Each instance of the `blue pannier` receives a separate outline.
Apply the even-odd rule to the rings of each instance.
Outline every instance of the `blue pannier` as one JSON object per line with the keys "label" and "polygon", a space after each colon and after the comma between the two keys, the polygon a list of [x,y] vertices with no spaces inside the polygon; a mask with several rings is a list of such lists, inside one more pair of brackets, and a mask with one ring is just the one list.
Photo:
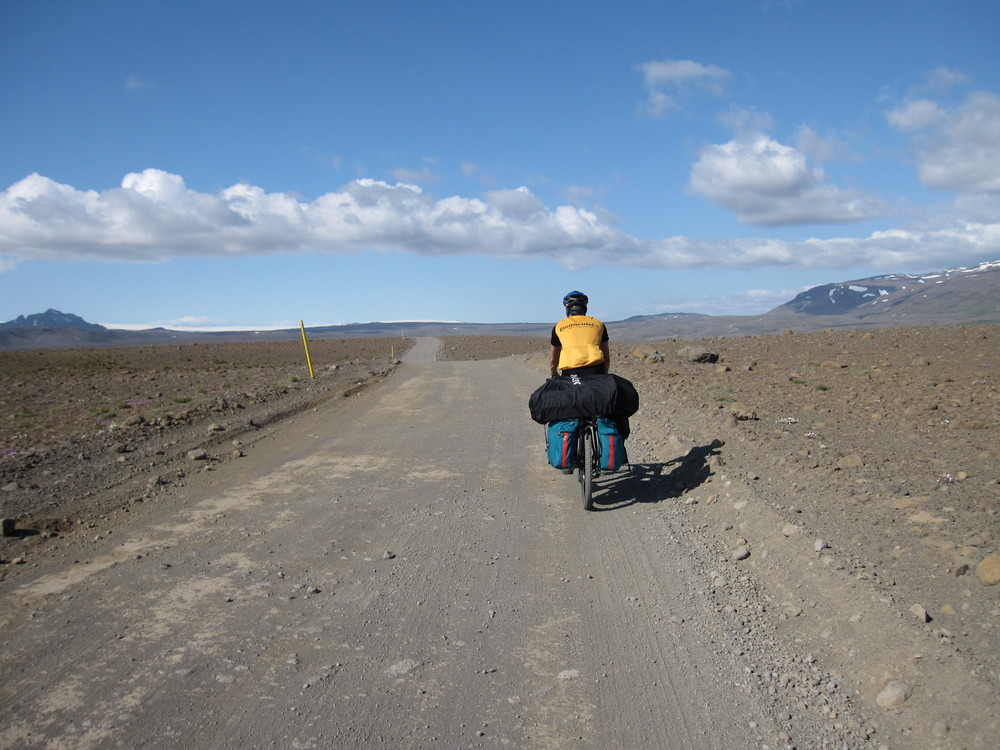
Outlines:
{"label": "blue pannier", "polygon": [[617,471],[627,459],[623,439],[614,420],[606,417],[597,417],[597,424],[598,439],[600,446],[600,470],[605,471]]}
{"label": "blue pannier", "polygon": [[579,419],[569,419],[548,423],[546,436],[548,460],[551,466],[560,469],[573,469],[576,465],[577,443],[579,424]]}

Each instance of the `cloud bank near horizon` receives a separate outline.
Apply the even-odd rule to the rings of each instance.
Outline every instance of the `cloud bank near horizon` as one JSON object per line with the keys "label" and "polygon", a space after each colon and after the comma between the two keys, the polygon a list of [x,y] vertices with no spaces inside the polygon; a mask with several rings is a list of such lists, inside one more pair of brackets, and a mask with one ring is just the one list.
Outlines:
{"label": "cloud bank near horizon", "polygon": [[[962,265],[1000,258],[1000,97],[991,92],[972,92],[953,108],[914,95],[885,113],[887,124],[910,138],[916,176],[929,189],[952,191],[953,201],[913,216],[910,225],[861,235],[788,241],[769,238],[635,237],[593,211],[567,204],[549,208],[526,187],[487,192],[480,199],[457,196],[437,198],[413,183],[359,179],[309,202],[241,183],[212,194],[191,190],[181,176],[154,168],[126,175],[119,187],[102,191],[80,190],[34,173],[0,192],[0,274],[27,260],[136,262],[159,262],[178,257],[233,257],[277,253],[346,253],[385,249],[430,256],[477,255],[500,258],[547,258],[572,270],[604,265],[650,269],[755,268],[759,267],[900,270]],[[836,153],[836,147],[809,130],[800,131],[798,145],[783,144],[768,134],[769,118],[756,112],[736,111],[728,115],[737,135],[730,142],[704,146],[692,166],[687,190],[729,210],[745,225],[768,227],[847,224],[884,216],[884,200],[859,191],[837,187],[814,160]],[[680,82],[719,83],[727,72],[682,61],[665,61],[644,67],[648,85]]]}
{"label": "cloud bank near horizon", "polygon": [[[645,240],[622,231],[588,210],[566,205],[550,209],[526,188],[488,192],[483,198],[435,198],[416,186],[361,179],[309,202],[241,183],[211,195],[189,189],[181,176],[154,169],[126,175],[120,187],[99,192],[75,189],[35,173],[0,193],[0,272],[27,260],[159,262],[178,257],[218,256],[228,257],[285,252],[347,253],[368,250],[393,250],[431,256],[478,254],[500,258],[548,258],[572,269],[609,265],[654,269],[787,267],[896,269],[959,264],[1000,257],[1000,212],[983,208],[982,200],[971,202],[979,219],[943,215],[917,228],[881,231],[857,238],[810,239],[793,242],[764,238],[726,239],[679,237]],[[807,188],[808,201],[817,200],[817,185]],[[830,193],[819,188],[819,202]],[[996,199],[986,201],[995,210]]]}
{"label": "cloud bank near horizon", "polygon": [[[948,191],[942,204],[926,208],[909,207],[909,225],[893,227],[885,217],[889,201],[856,188],[838,187],[821,165],[850,149],[803,126],[791,145],[769,134],[774,125],[767,113],[731,107],[721,120],[735,132],[730,142],[702,145],[690,170],[687,191],[732,212],[743,225],[761,227],[836,226],[882,218],[888,228],[865,235],[787,241],[771,238],[686,237],[642,238],[627,233],[606,216],[575,205],[548,206],[526,187],[490,191],[479,197],[436,197],[415,183],[429,184],[420,174],[396,172],[397,183],[361,178],[310,201],[241,183],[212,194],[189,189],[182,176],[152,168],[125,176],[119,187],[100,191],[78,189],[35,173],[0,192],[0,274],[27,260],[137,262],[155,263],[178,257],[233,257],[279,253],[348,253],[385,250],[431,256],[476,255],[499,258],[547,258],[572,270],[598,266],[619,266],[648,269],[867,268],[878,270],[914,270],[1000,259],[1000,95],[974,90],[945,104],[941,93],[963,82],[961,74],[943,68],[933,71],[926,86],[910,93],[883,111],[887,125],[908,139],[914,177],[929,190]],[[721,94],[731,72],[687,60],[651,61],[639,67],[649,92]],[[673,107],[661,106],[660,116],[669,114]]]}

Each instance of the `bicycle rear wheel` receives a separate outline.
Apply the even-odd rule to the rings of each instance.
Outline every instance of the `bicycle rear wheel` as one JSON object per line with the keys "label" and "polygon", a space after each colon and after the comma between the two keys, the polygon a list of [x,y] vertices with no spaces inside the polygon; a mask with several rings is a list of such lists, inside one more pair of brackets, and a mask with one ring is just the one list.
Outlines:
{"label": "bicycle rear wheel", "polygon": [[579,479],[581,487],[581,496],[584,508],[589,511],[593,509],[594,451],[593,431],[585,425],[582,429],[581,441],[582,443],[580,457]]}

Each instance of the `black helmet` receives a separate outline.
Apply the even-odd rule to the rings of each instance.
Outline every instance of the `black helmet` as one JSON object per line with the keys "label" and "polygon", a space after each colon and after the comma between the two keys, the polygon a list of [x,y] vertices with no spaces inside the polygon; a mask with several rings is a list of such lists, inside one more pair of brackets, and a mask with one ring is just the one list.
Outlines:
{"label": "black helmet", "polygon": [[589,300],[587,295],[579,291],[571,291],[564,296],[563,303],[568,315],[581,315],[586,313]]}

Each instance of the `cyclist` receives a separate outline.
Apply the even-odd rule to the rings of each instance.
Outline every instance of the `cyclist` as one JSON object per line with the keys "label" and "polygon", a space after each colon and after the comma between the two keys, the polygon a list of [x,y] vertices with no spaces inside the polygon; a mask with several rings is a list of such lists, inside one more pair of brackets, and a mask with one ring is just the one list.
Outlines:
{"label": "cyclist", "polygon": [[560,370],[564,376],[571,373],[582,374],[608,374],[610,370],[610,357],[608,332],[603,322],[587,315],[588,296],[575,290],[564,295],[563,302],[566,312],[566,317],[554,325],[551,335],[549,361],[551,376],[557,376]]}

